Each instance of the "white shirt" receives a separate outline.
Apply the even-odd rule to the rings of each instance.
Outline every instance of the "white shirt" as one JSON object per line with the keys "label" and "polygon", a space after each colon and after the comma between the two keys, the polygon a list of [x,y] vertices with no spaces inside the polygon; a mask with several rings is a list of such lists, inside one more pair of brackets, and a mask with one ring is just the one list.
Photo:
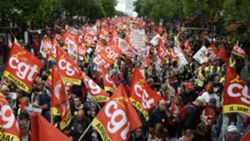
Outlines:
{"label": "white shirt", "polygon": [[206,103],[210,103],[209,102],[211,98],[215,98],[216,100],[216,107],[220,107],[220,99],[218,95],[217,97],[217,95],[213,93],[214,94],[210,94],[206,91],[203,93],[202,93],[201,97],[204,98]]}

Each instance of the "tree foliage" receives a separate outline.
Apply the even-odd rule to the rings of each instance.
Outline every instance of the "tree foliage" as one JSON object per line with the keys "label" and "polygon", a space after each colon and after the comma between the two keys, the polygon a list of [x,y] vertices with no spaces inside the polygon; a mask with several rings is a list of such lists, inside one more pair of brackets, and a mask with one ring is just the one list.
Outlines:
{"label": "tree foliage", "polygon": [[57,18],[59,18],[65,14],[70,17],[75,16],[84,16],[88,18],[95,18],[110,17],[114,16],[115,12],[115,6],[117,2],[116,0],[1,0],[0,3],[0,15],[2,19],[7,19],[13,21],[19,21],[25,22],[29,21],[34,22],[50,22]]}
{"label": "tree foliage", "polygon": [[153,0],[155,1],[149,0],[138,0],[133,4],[135,5],[135,9],[139,16],[144,16],[157,20],[163,18],[165,19],[170,18],[178,18],[182,17],[182,2],[179,0]]}
{"label": "tree foliage", "polygon": [[250,0],[138,0],[134,3],[135,5],[135,9],[140,17],[146,17],[155,19],[157,22],[160,18],[167,19],[181,19],[188,16],[196,15],[206,17],[207,17],[212,25],[215,22],[223,23],[222,26],[226,27],[231,24],[236,22],[241,24],[241,29],[234,32],[238,37],[238,38],[243,40],[247,40],[247,38],[250,34],[250,19],[248,15],[250,12]]}

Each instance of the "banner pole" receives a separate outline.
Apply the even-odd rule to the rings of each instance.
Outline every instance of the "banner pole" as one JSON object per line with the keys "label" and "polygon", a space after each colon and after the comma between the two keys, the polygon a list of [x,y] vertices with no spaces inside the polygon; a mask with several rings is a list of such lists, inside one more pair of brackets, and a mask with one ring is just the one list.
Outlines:
{"label": "banner pole", "polygon": [[54,118],[52,114],[52,111],[50,115],[51,117],[50,116],[51,120],[51,123],[53,126],[54,122]]}
{"label": "banner pole", "polygon": [[82,134],[78,140],[79,141],[81,141],[84,136],[87,132],[91,126],[91,123],[93,122],[91,122]]}

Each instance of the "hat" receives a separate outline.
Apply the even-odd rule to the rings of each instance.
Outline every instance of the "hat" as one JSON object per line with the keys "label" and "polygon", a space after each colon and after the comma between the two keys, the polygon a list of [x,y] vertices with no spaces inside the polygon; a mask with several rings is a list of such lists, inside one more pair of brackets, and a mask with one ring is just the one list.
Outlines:
{"label": "hat", "polygon": [[227,127],[227,132],[229,133],[233,133],[238,132],[238,130],[236,126],[235,125],[231,125]]}
{"label": "hat", "polygon": [[9,86],[4,85],[1,87],[1,91],[9,91],[11,90],[7,87]]}
{"label": "hat", "polygon": [[193,84],[190,82],[188,82],[184,84],[185,89],[186,88],[193,89]]}
{"label": "hat", "polygon": [[206,90],[209,91],[213,90],[213,83],[208,83],[206,86]]}
{"label": "hat", "polygon": [[204,99],[202,96],[199,96],[199,98],[198,96],[196,100],[204,104],[206,103],[205,97]]}
{"label": "hat", "polygon": [[159,101],[159,105],[163,105],[167,103],[164,99],[162,99]]}

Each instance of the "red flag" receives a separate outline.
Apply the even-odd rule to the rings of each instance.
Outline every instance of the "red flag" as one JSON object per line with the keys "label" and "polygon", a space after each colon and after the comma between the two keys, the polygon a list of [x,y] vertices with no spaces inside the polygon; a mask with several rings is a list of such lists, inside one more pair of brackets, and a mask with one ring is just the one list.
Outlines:
{"label": "red flag", "polygon": [[211,50],[211,52],[215,53],[213,54],[218,54],[218,50],[219,51],[215,44],[213,43],[209,46],[209,50]]}
{"label": "red flag", "polygon": [[58,46],[57,47],[57,59],[58,73],[62,75],[62,78],[64,82],[67,82],[72,83],[76,85],[80,85],[81,83],[81,73],[77,66],[73,60],[63,49]]}
{"label": "red flag", "polygon": [[227,51],[224,45],[225,44],[222,44],[220,49],[217,53],[217,56],[222,60],[226,62],[228,60],[228,56]]}
{"label": "red flag", "polygon": [[151,89],[143,78],[143,77],[138,68],[135,68],[132,81],[131,88],[130,100],[135,107],[142,113],[146,120],[149,120],[148,111],[156,105],[161,99],[161,98],[156,92]]}
{"label": "red flag", "polygon": [[226,69],[225,84],[224,91],[224,95],[223,112],[226,113],[240,113],[245,114],[249,116],[250,114],[250,91],[247,85],[242,81],[237,73],[227,64]]}
{"label": "red flag", "polygon": [[245,58],[246,54],[244,50],[236,44],[233,48],[232,53],[233,54],[243,58]]}
{"label": "red flag", "polygon": [[95,35],[93,35],[88,33],[87,34],[86,33],[84,37],[83,41],[84,39],[84,44],[87,46],[94,47],[96,44],[95,39]]}
{"label": "red flag", "polygon": [[128,41],[122,40],[124,39],[119,38],[118,42],[118,46],[121,50],[122,54],[124,54],[129,58],[133,58],[134,57],[136,53],[136,49],[131,47],[127,42]]}
{"label": "red flag", "polygon": [[57,53],[57,48],[60,47],[59,43],[57,41],[57,35],[55,35],[52,41],[52,46],[47,56],[48,60],[52,61],[56,61]]}
{"label": "red flag", "polygon": [[100,67],[104,67],[106,69],[110,67],[110,66],[114,64],[114,63],[117,59],[118,58],[121,56],[121,51],[117,46],[113,44],[110,44],[108,45],[104,47],[105,46],[100,46],[100,50],[99,48],[97,52],[96,51],[97,56],[95,57],[93,61]]}
{"label": "red flag", "polygon": [[38,58],[31,53],[22,48],[21,46],[15,43],[14,42],[10,52],[8,62],[6,65],[6,68],[4,72],[3,76],[14,82],[19,88],[27,92],[30,92],[32,85],[37,75],[38,75],[43,64]]}
{"label": "red flag", "polygon": [[20,133],[17,121],[16,122],[15,116],[7,101],[2,93],[0,93],[0,125],[2,129],[0,137],[0,140],[7,141],[20,141]]}
{"label": "red flag", "polygon": [[218,54],[219,50],[213,42],[207,49],[208,53],[208,57],[211,61],[212,60],[216,59],[217,55],[219,58]]}
{"label": "red flag", "polygon": [[240,141],[249,141],[250,139],[250,131],[246,132],[248,133],[244,133],[246,134],[242,137]]}
{"label": "red flag", "polygon": [[67,49],[68,54],[74,58],[78,58],[78,42],[76,36],[68,32],[64,32],[66,33],[63,33],[62,38],[62,42],[63,40],[64,45]]}
{"label": "red flag", "polygon": [[109,94],[106,92],[98,85],[84,73],[82,71],[82,77],[84,81],[85,86],[86,84],[87,89],[91,95],[93,99],[97,102],[104,103],[102,102],[107,102],[109,98]]}
{"label": "red flag", "polygon": [[135,110],[130,102],[122,85],[120,85],[115,91],[113,95],[110,100],[109,100],[98,114],[91,124],[99,133],[104,141],[110,140],[121,141],[125,141],[129,140],[130,134],[130,132],[137,128],[141,126],[142,124]]}
{"label": "red flag", "polygon": [[190,56],[191,56],[193,52],[192,51],[190,43],[190,40],[186,40],[184,46],[184,52]]}
{"label": "red flag", "polygon": [[164,44],[162,40],[160,39],[159,38],[158,45],[158,50],[157,52],[159,59],[160,57],[161,63],[167,62],[166,61],[168,54],[165,47],[164,48]]}
{"label": "red flag", "polygon": [[108,29],[103,26],[102,25],[99,37],[100,38],[106,41],[109,41],[109,33]]}
{"label": "red flag", "polygon": [[[51,103],[51,107],[56,109],[60,114],[61,116],[61,120],[60,127],[62,130],[69,125],[70,122],[72,118],[71,115],[69,104],[69,99],[67,94],[66,93],[64,84],[60,76],[58,72],[57,74],[57,69],[55,65],[52,69],[52,86]],[[55,111],[52,111],[52,113],[52,114],[56,115],[56,113],[53,113]]]}
{"label": "red flag", "polygon": [[40,51],[40,52],[44,58],[49,59],[47,58],[48,56],[48,55],[51,51],[52,47],[52,43],[49,37],[45,35],[42,40],[41,42]]}
{"label": "red flag", "polygon": [[36,113],[32,113],[30,116],[31,122],[31,130],[30,137],[31,141],[54,141],[59,139],[61,141],[70,141],[70,139],[61,132],[40,115]]}
{"label": "red flag", "polygon": [[110,76],[104,68],[103,71],[103,82],[105,91],[113,92],[116,87],[116,86],[114,82]]}

